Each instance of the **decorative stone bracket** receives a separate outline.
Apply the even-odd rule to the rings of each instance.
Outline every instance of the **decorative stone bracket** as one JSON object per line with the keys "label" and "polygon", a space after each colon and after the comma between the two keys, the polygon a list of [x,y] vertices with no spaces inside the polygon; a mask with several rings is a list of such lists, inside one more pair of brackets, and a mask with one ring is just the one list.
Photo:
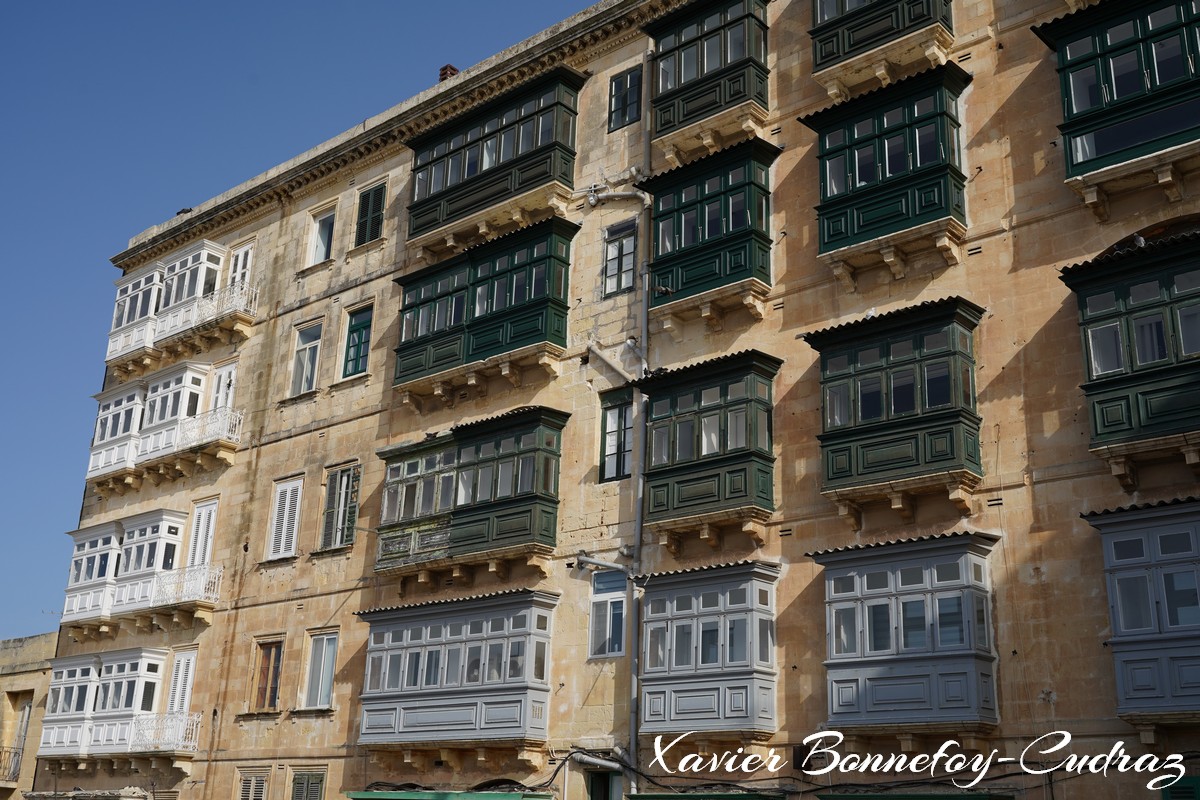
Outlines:
{"label": "decorative stone bracket", "polygon": [[722,549],[725,535],[739,532],[749,536],[756,549],[765,546],[767,533],[766,524],[772,513],[755,505],[702,514],[646,523],[645,528],[668,552],[677,557],[681,554],[686,537],[693,536],[714,550]]}
{"label": "decorative stone bracket", "polygon": [[560,374],[560,365],[564,352],[563,348],[548,342],[541,342],[478,361],[456,367],[429,376],[394,385],[401,405],[419,414],[435,408],[452,408],[459,399],[475,399],[487,396],[488,378],[502,376],[513,388],[520,388],[531,374],[537,374],[540,369],[551,381]]}
{"label": "decorative stone bracket", "polygon": [[904,74],[919,69],[941,66],[949,61],[949,53],[954,41],[953,35],[940,24],[935,22],[867,52],[859,54],[813,74],[813,78],[823,86],[831,99],[841,103],[873,82],[886,87],[899,79]]}
{"label": "decorative stone bracket", "polygon": [[653,143],[656,154],[666,163],[655,166],[655,172],[664,167],[675,168],[716,152],[728,146],[748,138],[761,138],[768,118],[768,112],[755,101],[747,100],[689,125],[684,126],[655,139]]}
{"label": "decorative stone bracket", "polygon": [[962,517],[967,517],[973,513],[971,495],[982,480],[980,476],[962,469],[946,472],[900,479],[884,482],[825,490],[821,493],[837,505],[839,517],[846,521],[852,531],[858,534],[862,529],[862,506],[868,502],[887,501],[891,509],[907,524],[915,519],[914,497],[919,494],[935,494],[943,491]]}
{"label": "decorative stone bracket", "polygon": [[1197,481],[1200,481],[1200,431],[1185,433],[1093,448],[1089,452],[1107,462],[1111,473],[1127,493],[1138,490],[1137,464],[1175,460],[1182,456],[1184,462],[1191,470]]}
{"label": "decorative stone bracket", "polygon": [[1200,139],[1068,179],[1064,182],[1095,215],[1100,222],[1108,222],[1110,218],[1110,197],[1148,187],[1157,186],[1163,191],[1168,202],[1177,204],[1188,194],[1184,177],[1185,173],[1200,170]]}
{"label": "decorative stone bracket", "polygon": [[765,314],[765,300],[771,288],[758,278],[751,278],[713,289],[650,309],[649,316],[657,325],[658,331],[667,333],[675,343],[684,341],[683,322],[698,318],[704,319],[708,332],[719,332],[725,329],[726,315],[740,309],[746,310],[754,321],[763,319]]}
{"label": "decorative stone bracket", "polygon": [[856,275],[860,270],[886,265],[896,281],[907,276],[910,258],[924,251],[936,250],[948,268],[962,263],[962,247],[966,234],[966,228],[952,216],[857,244],[839,249],[817,256],[839,281],[846,292],[853,293],[857,290]]}

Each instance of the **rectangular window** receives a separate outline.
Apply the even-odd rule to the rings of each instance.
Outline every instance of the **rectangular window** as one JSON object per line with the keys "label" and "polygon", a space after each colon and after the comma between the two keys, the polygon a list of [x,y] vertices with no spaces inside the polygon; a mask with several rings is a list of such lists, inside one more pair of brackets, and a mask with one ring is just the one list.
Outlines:
{"label": "rectangular window", "polygon": [[609,296],[633,288],[635,276],[636,242],[636,219],[611,228],[606,231],[604,275],[604,295]]}
{"label": "rectangular window", "polygon": [[358,511],[358,498],[361,469],[361,465],[355,464],[326,472],[326,497],[321,544],[322,550],[347,545],[354,543]]}
{"label": "rectangular window", "polygon": [[295,555],[301,493],[303,478],[297,478],[275,483],[268,544],[267,560]]}
{"label": "rectangular window", "polygon": [[355,248],[382,237],[386,188],[386,184],[380,184],[362,191],[359,195],[355,242]]}
{"label": "rectangular window", "polygon": [[336,216],[335,211],[331,209],[314,214],[312,232],[312,252],[310,258],[310,264],[319,264],[332,258],[333,250],[333,235]]}
{"label": "rectangular window", "polygon": [[297,329],[292,379],[291,395],[296,396],[312,391],[316,388],[318,358],[322,331],[322,323],[316,323]]}
{"label": "rectangular window", "polygon": [[347,327],[346,348],[342,377],[346,378],[366,372],[368,364],[368,360],[373,311],[373,305],[349,311]]}
{"label": "rectangular window", "polygon": [[638,66],[612,78],[610,84],[610,95],[608,121],[608,130],[611,132],[630,124],[640,119],[642,68]]}
{"label": "rectangular window", "polygon": [[293,774],[292,793],[291,800],[323,800],[324,783],[326,777],[324,773],[306,772],[298,772]]}
{"label": "rectangular window", "polygon": [[239,790],[237,800],[266,800],[267,796],[267,774],[249,774],[241,773],[240,777]]}
{"label": "rectangular window", "polygon": [[603,406],[602,411],[602,458],[600,466],[600,477],[602,481],[628,477],[631,472],[633,437],[633,406],[631,402],[617,405]]}
{"label": "rectangular window", "polygon": [[625,574],[614,570],[595,572],[592,577],[592,594],[591,631],[589,653],[591,657],[606,657],[624,655],[624,628],[625,624],[624,603],[627,580]]}
{"label": "rectangular window", "polygon": [[283,650],[283,640],[257,641],[257,648],[253,705],[255,711],[274,711],[279,709],[280,674]]}
{"label": "rectangular window", "polygon": [[336,656],[338,637],[337,633],[321,633],[310,636],[310,648],[304,704],[306,708],[331,708],[331,697],[336,664]]}

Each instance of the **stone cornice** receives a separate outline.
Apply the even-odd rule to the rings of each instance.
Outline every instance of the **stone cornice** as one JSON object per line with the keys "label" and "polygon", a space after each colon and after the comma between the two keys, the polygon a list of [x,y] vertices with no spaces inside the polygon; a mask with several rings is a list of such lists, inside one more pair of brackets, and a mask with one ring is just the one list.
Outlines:
{"label": "stone cornice", "polygon": [[459,116],[507,91],[562,65],[585,65],[592,58],[635,39],[643,26],[687,4],[690,0],[610,0],[548,29],[435,86],[335,138],[201,205],[197,209],[151,228],[131,240],[128,248],[110,260],[125,272],[164,255],[194,239],[226,228],[264,206],[290,201],[294,195],[344,169],[400,151],[401,143]]}

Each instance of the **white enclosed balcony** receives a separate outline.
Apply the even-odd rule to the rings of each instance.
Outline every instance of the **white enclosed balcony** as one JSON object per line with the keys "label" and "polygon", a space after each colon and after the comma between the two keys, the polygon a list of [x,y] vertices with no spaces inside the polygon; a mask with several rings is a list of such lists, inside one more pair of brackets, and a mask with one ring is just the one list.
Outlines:
{"label": "white enclosed balcony", "polygon": [[236,283],[202,296],[184,302],[159,313],[156,324],[155,342],[164,347],[170,348],[175,343],[182,345],[187,333],[194,330],[200,338],[212,337],[220,341],[230,341],[235,334],[242,339],[247,338],[257,310],[258,289],[242,283]]}

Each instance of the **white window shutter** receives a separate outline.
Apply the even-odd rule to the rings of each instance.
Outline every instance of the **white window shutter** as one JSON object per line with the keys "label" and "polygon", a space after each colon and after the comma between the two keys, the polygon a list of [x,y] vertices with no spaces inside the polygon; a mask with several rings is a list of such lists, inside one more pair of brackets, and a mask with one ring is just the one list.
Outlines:
{"label": "white window shutter", "polygon": [[171,682],[168,695],[168,712],[187,712],[190,706],[190,700],[196,655],[196,650],[176,652],[174,659]]}
{"label": "white window shutter", "polygon": [[296,535],[299,519],[302,479],[276,483],[270,537],[269,559],[288,556],[295,554]]}
{"label": "white window shutter", "polygon": [[211,556],[211,549],[218,502],[215,500],[195,505],[188,555],[187,566],[192,567],[209,563]]}

